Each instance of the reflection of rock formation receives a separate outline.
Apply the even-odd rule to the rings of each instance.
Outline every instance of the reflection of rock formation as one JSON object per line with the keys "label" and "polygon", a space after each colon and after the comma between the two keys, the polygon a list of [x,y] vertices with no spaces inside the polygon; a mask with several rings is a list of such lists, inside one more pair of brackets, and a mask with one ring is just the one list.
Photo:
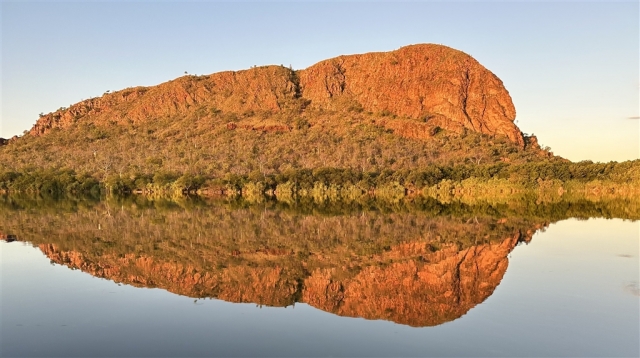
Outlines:
{"label": "reflection of rock formation", "polygon": [[139,287],[161,288],[177,294],[193,297],[213,297],[232,302],[251,302],[273,306],[285,306],[294,304],[298,289],[297,275],[281,267],[256,267],[238,266],[228,269],[224,268],[205,271],[197,267],[178,263],[164,262],[160,259],[149,256],[138,257],[131,255],[120,257],[109,255],[102,255],[98,261],[87,260],[82,253],[74,251],[59,251],[55,245],[43,244],[38,246],[53,262],[86,272],[94,276],[128,284]]}
{"label": "reflection of rock formation", "polygon": [[392,264],[387,267],[366,267],[354,277],[346,280],[334,280],[330,271],[317,271],[306,280],[303,301],[321,309],[344,316],[361,317],[369,319],[383,319],[414,326],[429,326],[441,324],[456,319],[490,296],[502,279],[508,264],[507,254],[513,249],[518,241],[519,235],[515,236],[500,243],[480,245],[459,251],[452,247],[433,253],[425,253],[425,246],[418,249],[424,262],[414,260]]}
{"label": "reflection of rock formation", "polygon": [[458,318],[491,295],[506,271],[509,253],[518,242],[528,242],[535,231],[547,225],[548,221],[491,207],[441,204],[423,207],[423,211],[392,212],[364,211],[343,214],[317,215],[275,208],[231,208],[217,204],[187,209],[169,206],[113,205],[102,202],[88,207],[67,204],[45,210],[41,204],[34,209],[6,209],[0,217],[0,232],[10,232],[37,246],[54,262],[104,278],[140,287],[155,287],[190,297],[211,297],[233,302],[248,302],[272,306],[288,306],[300,301],[338,315],[388,320],[412,326],[436,325]]}
{"label": "reflection of rock formation", "polygon": [[540,202],[514,201],[508,205],[479,202],[475,205],[460,203],[415,202],[415,207],[384,206],[370,211],[339,206],[323,208],[322,214],[314,215],[315,209],[268,206],[241,206],[185,202],[145,201],[102,202],[98,203],[65,201],[47,204],[41,201],[3,201],[0,196],[0,233],[15,233],[4,238],[31,242],[38,247],[54,262],[104,278],[140,287],[159,287],[174,293],[194,297],[213,297],[232,302],[249,302],[273,306],[287,306],[299,301],[338,315],[388,320],[412,326],[436,325],[458,318],[489,297],[500,282],[507,268],[508,254],[518,242],[529,242],[534,232],[554,222],[571,217],[637,218],[637,206],[627,200],[597,202],[579,201]]}
{"label": "reflection of rock formation", "polygon": [[253,267],[241,265],[224,267],[225,263],[217,263],[219,268],[205,269],[191,265],[163,261],[161,257],[128,255],[118,257],[104,253],[94,261],[87,260],[82,253],[74,251],[61,251],[51,244],[40,244],[40,249],[54,262],[84,271],[96,276],[137,286],[162,288],[175,293],[195,297],[213,297],[232,302],[251,302],[275,306],[284,306],[299,302],[304,302],[323,310],[343,316],[383,319],[414,326],[428,326],[440,324],[458,318],[491,295],[505,273],[508,264],[507,255],[522,238],[519,232],[500,242],[481,244],[460,250],[453,244],[439,249],[422,242],[400,244],[379,255],[370,257],[362,268],[354,269],[327,264],[308,273],[305,268],[306,262],[286,252],[284,264],[273,266],[268,262],[263,266]]}

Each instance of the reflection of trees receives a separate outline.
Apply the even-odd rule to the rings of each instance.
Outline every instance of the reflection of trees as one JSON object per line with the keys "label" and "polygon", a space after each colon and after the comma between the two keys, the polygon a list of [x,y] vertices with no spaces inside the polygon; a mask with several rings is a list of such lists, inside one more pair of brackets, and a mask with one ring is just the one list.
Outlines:
{"label": "reflection of trees", "polygon": [[31,198],[3,198],[0,232],[17,234],[20,239],[37,245],[54,262],[82,270],[96,276],[137,286],[158,287],[190,297],[213,297],[233,302],[253,302],[266,305],[283,306],[303,302],[340,315],[388,320],[416,326],[436,325],[459,317],[489,296],[500,282],[508,264],[507,255],[518,242],[528,241],[536,230],[567,216],[611,215],[618,210],[601,203],[520,203],[516,205],[460,204],[444,204],[431,200],[409,203],[397,203],[390,207],[374,203],[366,203],[361,206],[292,207],[269,203],[259,206],[247,206],[242,202],[220,205],[195,200],[94,202],[88,201],[49,201]]}

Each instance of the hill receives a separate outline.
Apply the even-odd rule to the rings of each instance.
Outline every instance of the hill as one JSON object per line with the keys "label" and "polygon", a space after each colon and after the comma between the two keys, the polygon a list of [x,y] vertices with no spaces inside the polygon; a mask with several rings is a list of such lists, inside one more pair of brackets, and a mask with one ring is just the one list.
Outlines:
{"label": "hill", "polygon": [[[413,45],[390,52],[343,56],[323,61],[304,70],[297,71],[279,66],[256,67],[245,71],[216,73],[209,76],[187,76],[150,88],[140,87],[128,89],[85,101],[42,117],[30,131],[31,136],[43,134],[53,128],[66,128],[77,122],[133,124],[172,115],[189,116],[199,109],[209,113],[218,111],[251,117],[251,112],[264,112],[268,115],[290,111],[301,112],[309,105],[318,110],[335,110],[348,105],[353,109],[423,121],[422,125],[410,122],[404,126],[392,121],[384,121],[380,126],[392,128],[401,135],[411,137],[427,137],[429,131],[425,129],[437,126],[458,132],[464,128],[492,135],[504,135],[519,146],[525,146],[522,134],[514,124],[515,110],[510,97],[500,80],[471,57],[459,51],[440,45]],[[288,131],[286,124],[272,127],[273,131]],[[260,126],[264,130],[270,126]]]}
{"label": "hill", "polygon": [[46,170],[67,171],[104,183],[122,180],[140,185],[128,185],[129,189],[144,188],[157,174],[171,182],[184,175],[205,180],[233,176],[258,177],[321,168],[334,168],[359,172],[414,170],[431,166],[518,164],[537,162],[564,162],[546,149],[541,149],[535,137],[524,135],[514,123],[515,111],[511,98],[500,79],[467,54],[444,46],[428,44],[408,46],[395,51],[342,56],[320,62],[306,69],[297,71],[281,66],[264,66],[236,72],[230,71],[204,76],[187,75],[153,87],[134,87],[92,98],[41,116],[27,135],[0,143],[0,173],[22,173]]}

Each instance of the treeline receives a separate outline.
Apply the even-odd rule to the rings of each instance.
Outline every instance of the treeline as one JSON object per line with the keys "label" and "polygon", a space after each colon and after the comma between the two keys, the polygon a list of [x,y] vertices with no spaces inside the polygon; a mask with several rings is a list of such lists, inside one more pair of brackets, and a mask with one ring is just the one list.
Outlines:
{"label": "treeline", "polygon": [[41,170],[35,169],[22,172],[8,171],[0,171],[0,191],[14,193],[33,193],[56,194],[68,193],[77,194],[92,194],[99,195],[104,186],[104,184],[90,174],[84,173],[80,174],[70,169],[65,169],[57,170],[53,169]]}
{"label": "treeline", "polygon": [[599,200],[591,200],[582,196],[567,195],[547,200],[530,191],[517,200],[493,201],[481,197],[470,200],[443,201],[433,197],[420,195],[408,197],[401,201],[392,202],[373,196],[363,196],[353,201],[332,201],[316,202],[309,198],[302,198],[294,202],[274,200],[266,200],[260,203],[251,202],[240,197],[230,198],[225,197],[181,196],[170,197],[164,196],[155,197],[144,195],[110,196],[100,198],[82,195],[19,194],[11,195],[0,195],[0,212],[17,211],[38,214],[53,213],[71,213],[94,210],[102,205],[106,211],[123,211],[152,210],[159,214],[166,214],[178,211],[208,211],[214,208],[223,207],[227,210],[251,210],[259,213],[269,209],[293,215],[335,216],[358,215],[364,212],[391,213],[418,213],[431,217],[457,217],[466,222],[469,218],[478,217],[525,219],[540,222],[554,222],[571,218],[619,218],[633,220],[640,220],[640,200],[634,197],[606,197]]}
{"label": "treeline", "polygon": [[640,188],[640,160],[619,163],[565,162],[542,162],[518,164],[464,165],[447,166],[433,165],[421,169],[369,172],[338,168],[292,169],[276,174],[264,174],[257,170],[245,175],[229,174],[219,177],[196,174],[160,171],[155,173],[113,174],[102,178],[86,173],[77,173],[70,169],[34,169],[21,172],[9,171],[0,172],[0,191],[7,192],[48,193],[102,193],[125,194],[134,193],[157,194],[191,194],[202,193],[250,197],[275,196],[281,199],[310,196],[319,199],[331,199],[348,198],[368,193],[394,198],[435,188],[449,190],[454,187],[451,183],[469,182],[508,186],[525,190],[542,188],[552,183],[584,183],[598,182]]}

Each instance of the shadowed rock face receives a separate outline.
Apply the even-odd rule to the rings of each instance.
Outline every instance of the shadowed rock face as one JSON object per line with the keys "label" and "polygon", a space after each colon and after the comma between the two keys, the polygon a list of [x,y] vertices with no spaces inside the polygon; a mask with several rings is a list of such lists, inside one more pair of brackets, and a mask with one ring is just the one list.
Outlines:
{"label": "shadowed rock face", "polygon": [[458,132],[466,129],[492,135],[504,135],[519,146],[525,146],[522,134],[514,123],[515,111],[511,98],[499,79],[467,54],[441,45],[412,45],[395,51],[344,56],[320,62],[304,70],[296,71],[280,66],[264,66],[236,72],[228,71],[205,76],[186,76],[152,87],[135,87],[93,98],[46,115],[39,119],[30,131],[30,135],[43,135],[53,128],[65,128],[77,122],[114,123],[128,124],[162,117],[187,116],[204,107],[230,113],[241,114],[253,111],[276,113],[293,108],[335,109],[344,107],[345,103],[369,112],[390,114],[419,120],[410,121],[387,118],[378,123],[402,136],[420,139],[426,139],[433,127],[439,127]]}

